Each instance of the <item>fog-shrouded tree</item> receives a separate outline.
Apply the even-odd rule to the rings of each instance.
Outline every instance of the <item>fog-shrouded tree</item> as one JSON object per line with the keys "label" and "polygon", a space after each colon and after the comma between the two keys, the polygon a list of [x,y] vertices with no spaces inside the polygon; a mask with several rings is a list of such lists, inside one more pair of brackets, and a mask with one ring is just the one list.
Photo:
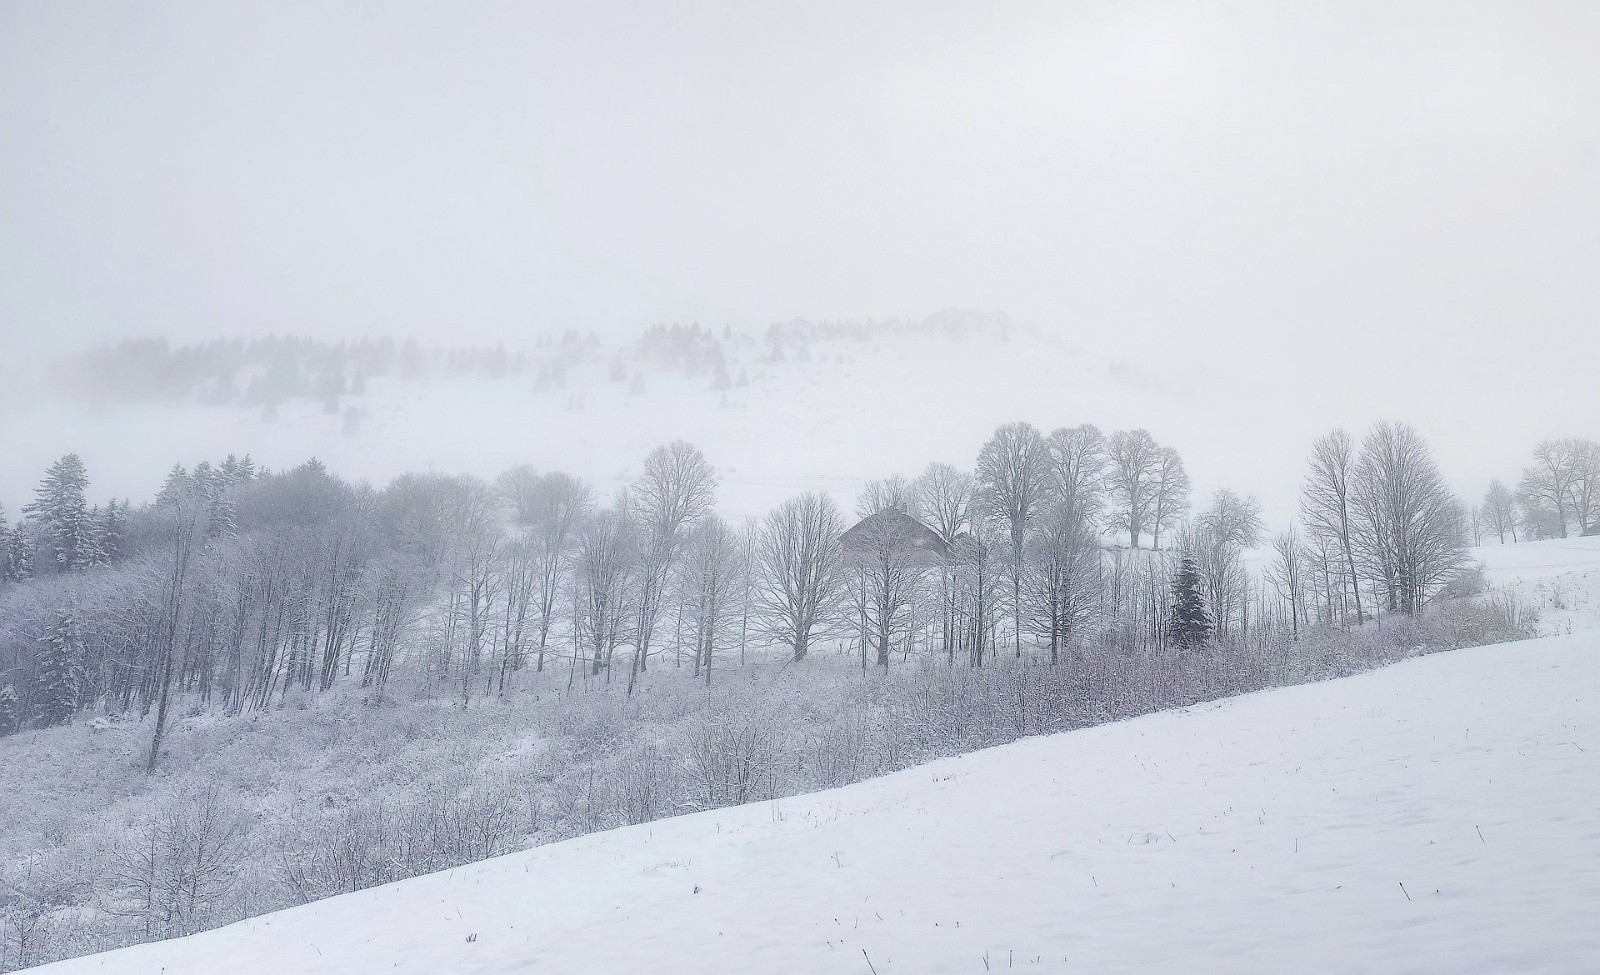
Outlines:
{"label": "fog-shrouded tree", "polygon": [[841,559],[840,538],[846,526],[836,504],[824,494],[809,493],[785,501],[767,515],[755,539],[753,593],[756,616],[767,635],[789,647],[793,661],[804,660],[814,638],[828,631],[836,620],[839,605],[849,584]]}
{"label": "fog-shrouded tree", "polygon": [[[914,483],[919,507],[927,523],[947,544],[953,546],[958,538],[970,531],[977,487],[974,476],[946,463],[932,463]],[[939,588],[941,645],[948,659],[953,662],[957,638],[956,607],[952,582],[952,564],[947,560],[941,563]]]}
{"label": "fog-shrouded tree", "polygon": [[1497,479],[1492,479],[1478,509],[1480,517],[1486,531],[1495,533],[1499,542],[1503,544],[1508,533],[1513,543],[1517,542],[1517,525],[1515,495],[1504,483]]}
{"label": "fog-shrouded tree", "polygon": [[980,450],[976,471],[979,488],[991,509],[1005,520],[1010,544],[1008,549],[1015,656],[1020,657],[1022,614],[1021,585],[1024,549],[1029,530],[1050,498],[1050,453],[1043,436],[1027,422],[1015,422],[1000,426]]}
{"label": "fog-shrouded tree", "polygon": [[449,634],[463,631],[463,654],[460,664],[460,687],[463,701],[469,700],[479,677],[492,682],[494,670],[485,674],[486,652],[492,648],[492,630],[506,581],[500,571],[505,541],[504,522],[498,497],[490,486],[475,477],[457,477],[447,513],[451,545]]}
{"label": "fog-shrouded tree", "polygon": [[1098,428],[1090,423],[1055,429],[1046,439],[1050,460],[1050,475],[1055,501],[1092,530],[1103,513],[1107,456],[1107,440]]}
{"label": "fog-shrouded tree", "polygon": [[1197,526],[1214,541],[1244,549],[1252,548],[1259,544],[1265,526],[1261,504],[1254,496],[1238,494],[1228,489],[1220,489],[1214,493],[1210,505],[1197,519]]}
{"label": "fog-shrouded tree", "polygon": [[917,500],[915,509],[926,523],[948,542],[967,530],[976,486],[972,475],[946,463],[933,463],[912,483],[912,490]]}
{"label": "fog-shrouded tree", "polygon": [[1081,628],[1092,621],[1099,603],[1100,549],[1079,508],[1064,501],[1058,501],[1045,510],[1030,534],[1025,554],[1027,567],[1025,586],[1031,629],[1048,644],[1050,665],[1058,664],[1062,653],[1070,649]]}
{"label": "fog-shrouded tree", "polygon": [[1273,559],[1266,571],[1267,578],[1289,610],[1292,640],[1299,640],[1302,620],[1310,626],[1310,618],[1306,606],[1307,578],[1311,561],[1297,527],[1292,525],[1272,538]]}
{"label": "fog-shrouded tree", "polygon": [[[563,582],[570,565],[575,534],[580,521],[593,507],[592,491],[581,480],[562,472],[539,474],[524,464],[504,472],[497,481],[497,488],[509,508],[513,537],[508,545],[510,582],[505,629],[517,633],[508,667],[513,671],[522,668],[526,651],[531,649],[536,673],[544,670]],[[533,629],[526,636],[527,648],[521,635],[525,625]],[[524,614],[532,618],[524,624]]]}
{"label": "fog-shrouded tree", "polygon": [[645,671],[664,591],[673,562],[678,555],[688,530],[709,512],[714,502],[717,479],[711,465],[697,448],[682,440],[657,447],[645,458],[642,471],[629,488],[629,510],[638,532],[638,594],[634,640],[636,648],[635,667]]}
{"label": "fog-shrouded tree", "polygon": [[1161,449],[1149,432],[1143,429],[1114,432],[1107,444],[1106,486],[1114,507],[1112,523],[1128,532],[1130,548],[1138,549],[1141,535],[1147,530],[1152,510],[1157,498],[1159,481],[1163,458]]}
{"label": "fog-shrouded tree", "polygon": [[915,518],[921,518],[921,497],[916,484],[899,475],[892,475],[886,478],[872,479],[865,482],[858,496],[856,513],[859,518],[865,518],[884,510],[895,510]]}
{"label": "fog-shrouded tree", "polygon": [[1571,449],[1573,460],[1573,476],[1570,490],[1575,520],[1580,535],[1600,534],[1600,443],[1589,439],[1575,438]]}
{"label": "fog-shrouded tree", "polygon": [[150,672],[154,679],[155,721],[146,763],[147,772],[154,772],[164,743],[174,675],[180,651],[180,642],[193,611],[190,593],[189,577],[198,555],[205,544],[209,513],[205,499],[193,485],[177,481],[155,506],[156,527],[165,553],[158,566],[159,590],[153,621],[153,658]]}
{"label": "fog-shrouded tree", "polygon": [[535,497],[541,478],[536,469],[529,464],[520,464],[504,470],[495,480],[495,489],[505,505],[510,522],[514,525],[526,525],[534,519]]}
{"label": "fog-shrouded tree", "polygon": [[1407,424],[1383,422],[1374,426],[1364,439],[1353,472],[1351,497],[1358,557],[1381,584],[1389,610],[1415,615],[1466,561],[1463,508],[1446,485],[1424,440]]}
{"label": "fog-shrouded tree", "polygon": [[1153,498],[1150,510],[1150,524],[1152,531],[1152,547],[1159,550],[1162,528],[1180,519],[1188,512],[1191,483],[1179,453],[1170,446],[1160,447]]}
{"label": "fog-shrouded tree", "polygon": [[594,508],[591,489],[577,478],[563,472],[551,472],[540,478],[532,493],[525,511],[528,520],[523,523],[523,529],[533,550],[534,561],[535,599],[538,609],[535,671],[543,671],[556,613],[562,580],[569,571],[576,530],[581,521]]}
{"label": "fog-shrouded tree", "polygon": [[853,575],[852,588],[860,625],[863,669],[867,664],[869,646],[876,646],[876,664],[887,671],[890,648],[896,638],[908,630],[910,613],[922,586],[924,574],[943,559],[946,545],[937,533],[898,508],[885,508],[864,518],[840,537],[841,553],[847,570]]}
{"label": "fog-shrouded tree", "polygon": [[1006,563],[1008,525],[1003,515],[996,511],[986,496],[980,495],[974,499],[969,518],[969,530],[957,536],[950,546],[949,569],[950,597],[953,618],[954,640],[946,649],[947,661],[953,664],[958,649],[964,653],[970,666],[979,667],[997,655],[999,644],[999,614],[1009,579]]}
{"label": "fog-shrouded tree", "polygon": [[1221,489],[1214,493],[1211,504],[1195,518],[1185,546],[1187,555],[1198,574],[1212,623],[1217,634],[1224,636],[1232,635],[1236,623],[1242,630],[1247,624],[1249,578],[1242,559],[1244,551],[1259,543],[1263,522],[1260,504],[1252,497]]}
{"label": "fog-shrouded tree", "polygon": [[502,606],[496,625],[495,654],[497,661],[494,679],[498,693],[505,694],[509,676],[522,668],[532,627],[535,583],[534,562],[535,549],[520,527],[514,527],[500,546],[495,571],[498,577],[497,586],[502,594]]}
{"label": "fog-shrouded tree", "polygon": [[694,673],[710,685],[714,658],[717,650],[727,644],[731,634],[739,583],[738,574],[741,561],[739,537],[720,516],[708,515],[697,522],[688,534],[679,572],[689,618],[688,622],[694,641]]}
{"label": "fog-shrouded tree", "polygon": [[593,513],[582,520],[576,536],[574,593],[575,601],[575,645],[585,646],[590,654],[589,672],[596,675],[610,666],[614,650],[624,642],[632,602],[637,599],[637,581],[635,577],[637,533],[625,507],[617,505]]}
{"label": "fog-shrouded tree", "polygon": [[1532,464],[1524,470],[1518,489],[1526,509],[1532,512],[1552,512],[1553,518],[1544,519],[1557,528],[1558,537],[1566,537],[1574,515],[1572,490],[1577,473],[1579,460],[1575,439],[1570,438],[1540,441],[1534,448]]}
{"label": "fog-shrouded tree", "polygon": [[68,454],[51,464],[39,486],[35,490],[35,498],[21,510],[39,526],[38,540],[49,549],[49,562],[60,571],[83,569],[96,563],[100,558],[94,542],[95,527],[86,498],[88,475],[83,460],[76,454]]}
{"label": "fog-shrouded tree", "polygon": [[1341,556],[1340,588],[1341,598],[1347,593],[1353,605],[1358,625],[1365,620],[1360,591],[1360,576],[1357,568],[1354,517],[1351,504],[1352,481],[1355,464],[1355,451],[1351,436],[1344,429],[1337,429],[1314,440],[1309,461],[1309,468],[1302,485],[1300,510],[1302,520],[1312,538],[1335,543]]}

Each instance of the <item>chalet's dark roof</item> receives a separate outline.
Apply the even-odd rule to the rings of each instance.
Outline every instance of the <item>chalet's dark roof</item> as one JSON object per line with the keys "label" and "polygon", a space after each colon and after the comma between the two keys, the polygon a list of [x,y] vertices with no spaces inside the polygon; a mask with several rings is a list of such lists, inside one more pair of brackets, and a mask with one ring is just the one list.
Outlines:
{"label": "chalet's dark roof", "polygon": [[950,556],[949,547],[938,533],[911,516],[897,509],[886,509],[863,519],[841,535],[841,544],[846,563],[852,564],[878,557],[885,550],[899,554],[905,553],[926,564],[937,564]]}
{"label": "chalet's dark roof", "polygon": [[987,553],[987,546],[970,533],[964,532],[952,539],[949,545],[949,557],[953,560],[959,562],[970,562]]}

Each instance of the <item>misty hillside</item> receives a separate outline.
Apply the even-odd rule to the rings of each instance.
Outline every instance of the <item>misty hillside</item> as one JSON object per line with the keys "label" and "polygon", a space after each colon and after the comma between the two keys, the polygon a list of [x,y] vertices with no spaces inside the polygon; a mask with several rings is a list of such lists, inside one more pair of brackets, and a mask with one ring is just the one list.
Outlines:
{"label": "misty hillside", "polygon": [[1600,798],[1595,691],[1600,688],[1600,545],[1589,539],[1484,550],[1497,584],[1556,615],[1549,625],[1572,634],[1437,654],[1360,676],[1270,691],[993,748],[842,788],[617,829],[240,922],[219,930],[49,966],[51,975],[234,971],[245,973],[460,973],[522,970],[709,973],[857,971],[908,972],[1169,970],[1176,961],[1199,970],[1345,972],[1354,970],[1565,973],[1584,970],[1600,952],[1600,875],[1587,851],[1600,841],[1592,813]]}
{"label": "misty hillside", "polygon": [[[635,474],[630,462],[658,443],[684,438],[698,445],[718,469],[726,512],[757,516],[796,491],[824,489],[848,509],[865,479],[917,472],[932,459],[956,461],[971,457],[995,426],[1022,417],[1046,427],[1088,422],[1106,429],[1144,426],[1185,453],[1201,494],[1222,486],[1247,487],[1286,516],[1300,468],[1296,451],[1261,451],[1262,443],[1305,443],[1325,426],[1316,416],[1242,407],[1231,388],[1130,348],[1109,355],[995,316],[950,312],[914,323],[786,323],[756,334],[690,326],[659,326],[620,344],[567,332],[521,349],[428,347],[412,342],[221,341],[193,346],[139,341],[95,349],[58,362],[49,387],[0,411],[8,462],[0,472],[0,498],[16,505],[28,495],[32,474],[68,450],[82,454],[107,496],[139,500],[159,488],[159,469],[150,463],[152,445],[182,443],[181,463],[244,453],[279,470],[317,456],[344,475],[380,486],[405,471],[428,470],[490,477],[517,463],[568,470],[609,493]],[[1447,465],[1457,460],[1448,437],[1441,447]],[[1216,430],[1249,432],[1217,438]]]}
{"label": "misty hillside", "polygon": [[[949,315],[913,324],[787,324],[753,335],[684,325],[649,330],[632,342],[610,343],[570,333],[515,354],[501,349],[451,350],[391,342],[347,346],[288,341],[183,347],[147,342],[104,348],[62,361],[57,393],[0,416],[17,463],[0,477],[43,466],[67,448],[83,454],[107,491],[138,498],[154,490],[143,445],[169,440],[178,429],[196,458],[248,453],[266,466],[287,468],[315,455],[347,476],[381,484],[410,469],[494,475],[518,462],[567,470],[609,492],[634,474],[627,464],[659,443],[685,437],[697,444],[718,468],[729,513],[757,515],[795,491],[822,488],[849,505],[863,480],[921,468],[932,457],[968,457],[996,425],[1021,414],[1078,417],[1108,426],[1136,416],[1164,414],[1173,394],[1134,367],[1091,358],[1055,340],[995,317]],[[0,482],[0,497],[23,498],[29,484]],[[1019,373],[1045,380],[1018,383]]]}

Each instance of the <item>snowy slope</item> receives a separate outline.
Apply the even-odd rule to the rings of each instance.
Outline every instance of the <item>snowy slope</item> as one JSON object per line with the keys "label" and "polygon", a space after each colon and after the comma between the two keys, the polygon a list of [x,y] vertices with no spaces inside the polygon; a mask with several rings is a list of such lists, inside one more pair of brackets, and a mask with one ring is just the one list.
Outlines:
{"label": "snowy slope", "polygon": [[1009,967],[1025,971],[1386,972],[1593,972],[1600,948],[1600,631],[1428,656],[1354,678],[1270,692],[987,750],[837,790],[615,830],[272,914],[178,941],[139,946],[46,967],[49,973],[491,973],[506,972],[861,973],[981,972]]}
{"label": "snowy slope", "polygon": [[1600,548],[1600,536],[1585,537],[1510,544],[1490,544],[1472,550],[1472,555],[1485,566],[1485,577],[1497,588],[1515,594],[1522,604],[1538,610],[1540,619],[1540,633],[1565,634],[1600,628]]}

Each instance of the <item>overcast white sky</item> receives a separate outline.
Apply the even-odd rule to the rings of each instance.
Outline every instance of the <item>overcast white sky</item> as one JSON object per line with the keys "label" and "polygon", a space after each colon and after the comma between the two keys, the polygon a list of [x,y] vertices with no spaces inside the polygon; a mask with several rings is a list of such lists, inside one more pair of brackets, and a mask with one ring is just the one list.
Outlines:
{"label": "overcast white sky", "polygon": [[141,335],[409,333],[460,342],[575,326],[631,331],[658,319],[754,325],[794,317],[919,316],[949,306],[1002,311],[1137,360],[1232,362],[1244,372],[1366,363],[1376,390],[1418,369],[1429,391],[1492,378],[1512,391],[1592,378],[1600,273],[1600,4],[725,3],[274,3],[0,3],[0,331],[72,342]]}

